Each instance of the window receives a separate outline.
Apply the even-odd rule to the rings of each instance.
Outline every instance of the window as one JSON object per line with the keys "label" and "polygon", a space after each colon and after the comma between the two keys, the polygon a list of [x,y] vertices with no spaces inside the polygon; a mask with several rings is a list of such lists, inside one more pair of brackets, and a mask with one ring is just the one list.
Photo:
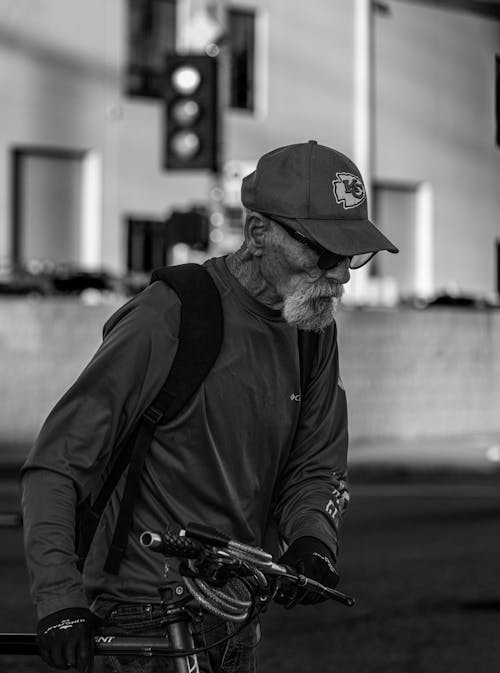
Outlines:
{"label": "window", "polygon": [[165,52],[175,51],[176,33],[176,0],[128,0],[128,61],[125,76],[125,88],[127,95],[154,98],[162,98],[162,82]]}
{"label": "window", "polygon": [[127,217],[127,269],[131,272],[149,272],[155,268],[168,265],[170,261],[171,249],[178,243],[183,243],[196,250],[207,251],[209,242],[209,220],[208,213],[203,205],[185,212],[173,211],[167,219],[149,219],[133,217]]}
{"label": "window", "polygon": [[500,297],[500,239],[496,239],[496,244],[496,291]]}
{"label": "window", "polygon": [[396,279],[403,295],[412,295],[415,291],[416,259],[415,243],[416,229],[416,202],[417,194],[415,186],[403,183],[399,184],[379,183],[374,185],[373,194],[373,209],[374,221],[387,237],[400,249],[400,253],[396,255],[385,252],[378,253],[370,263],[369,276],[375,278],[383,278],[392,277]]}
{"label": "window", "polygon": [[229,49],[230,91],[229,107],[253,111],[255,106],[255,12],[251,10],[233,9],[228,9],[227,25],[228,23]]}
{"label": "window", "polygon": [[165,221],[148,219],[127,218],[127,267],[128,271],[137,273],[146,272],[150,272],[152,269],[166,265],[168,252]]}
{"label": "window", "polygon": [[13,241],[12,258],[15,263],[28,263],[33,261],[50,262],[61,264],[80,264],[82,255],[81,243],[82,223],[82,193],[84,152],[77,150],[64,150],[42,147],[15,148],[12,152],[12,215]]}
{"label": "window", "polygon": [[497,55],[496,58],[495,81],[495,112],[496,134],[496,143],[500,148],[500,55]]}

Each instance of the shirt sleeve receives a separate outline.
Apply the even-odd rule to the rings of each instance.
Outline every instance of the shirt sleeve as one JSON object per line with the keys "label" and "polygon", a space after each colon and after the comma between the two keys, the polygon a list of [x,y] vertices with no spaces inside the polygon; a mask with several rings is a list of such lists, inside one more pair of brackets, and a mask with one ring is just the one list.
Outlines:
{"label": "shirt sleeve", "polygon": [[347,473],[348,430],[346,396],[339,374],[339,360],[335,324],[331,329],[322,334],[318,347],[318,354],[308,386],[302,395],[300,418],[292,448],[280,482],[275,513],[281,538],[288,544],[303,536],[317,537],[330,548],[335,558],[338,554],[339,531],[341,519],[348,504]]}
{"label": "shirt sleeve", "polygon": [[102,344],[83,372],[50,412],[21,471],[22,501],[26,558],[32,596],[40,618],[62,608],[87,605],[82,586],[82,577],[77,569],[74,547],[75,505],[91,491],[103,473],[113,448],[131,428],[154,398],[167,377],[177,348],[180,313],[178,297],[164,284],[156,283],[116,312],[107,324]]}

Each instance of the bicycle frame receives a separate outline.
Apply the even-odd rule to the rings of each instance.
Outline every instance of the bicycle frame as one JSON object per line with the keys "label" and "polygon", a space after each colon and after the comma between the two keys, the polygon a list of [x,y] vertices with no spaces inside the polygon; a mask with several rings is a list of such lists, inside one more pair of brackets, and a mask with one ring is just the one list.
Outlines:
{"label": "bicycle frame", "polygon": [[[144,637],[102,636],[97,635],[95,639],[95,655],[114,655],[141,654],[145,656],[165,656],[165,653],[172,653],[172,647],[166,639],[160,638]],[[36,642],[36,633],[0,633],[0,653],[4,654],[27,655],[39,655],[38,646]]]}

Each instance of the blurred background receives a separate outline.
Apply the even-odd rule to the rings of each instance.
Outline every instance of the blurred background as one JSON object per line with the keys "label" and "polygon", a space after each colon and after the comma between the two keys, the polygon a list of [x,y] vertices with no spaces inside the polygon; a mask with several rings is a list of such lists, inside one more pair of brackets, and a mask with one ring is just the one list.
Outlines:
{"label": "blurred background", "polygon": [[2,350],[0,441],[29,445],[51,406],[98,346],[102,321],[129,296],[147,284],[152,267],[205,259],[237,249],[242,239],[241,178],[253,169],[259,156],[278,146],[314,138],[355,158],[370,192],[370,216],[400,249],[399,255],[380,254],[368,265],[352,274],[339,319],[342,374],[350,398],[352,442],[392,437],[487,435],[500,433],[500,4],[495,1],[314,0],[313,6],[275,1],[141,0],[0,0],[1,123],[0,128],[0,335]]}
{"label": "blurred background", "polygon": [[[390,512],[426,511],[420,523],[425,526],[438,511],[449,516],[431,539],[448,534],[461,544],[447,562],[463,565],[469,547],[450,523],[454,515],[485,526],[467,534],[494,546],[486,526],[499,522],[497,487],[500,465],[500,7],[498,0],[314,0],[308,3],[273,0],[0,0],[0,448],[3,525],[19,525],[16,473],[47,413],[99,346],[102,324],[117,307],[146,285],[153,267],[207,259],[237,249],[242,239],[241,181],[262,154],[281,145],[314,139],[352,156],[363,174],[369,195],[370,216],[400,249],[399,255],[379,254],[369,265],[353,273],[338,318],[342,376],[349,399],[353,493],[360,497],[353,509],[346,564],[366,553],[366,499],[375,522],[387,521]],[[498,545],[482,552],[493,568],[499,561]],[[468,603],[498,608],[499,602],[469,596]],[[406,662],[406,671],[439,670]],[[345,671],[359,670],[351,663],[359,644],[354,644]],[[17,536],[11,562],[20,561]],[[400,549],[399,537],[383,548]],[[23,611],[18,624],[29,623]]]}

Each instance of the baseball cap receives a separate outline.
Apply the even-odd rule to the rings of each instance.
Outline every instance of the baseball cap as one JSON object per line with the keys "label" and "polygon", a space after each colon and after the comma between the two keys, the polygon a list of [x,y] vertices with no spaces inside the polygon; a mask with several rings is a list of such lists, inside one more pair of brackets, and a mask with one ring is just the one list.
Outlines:
{"label": "baseball cap", "polygon": [[248,209],[260,212],[294,229],[302,231],[327,250],[342,256],[352,256],[386,250],[394,254],[400,251],[368,218],[366,190],[359,170],[347,156],[336,150],[319,144],[314,139],[307,142],[284,146],[264,154],[258,161],[255,171],[244,177],[241,190],[241,202]]}

